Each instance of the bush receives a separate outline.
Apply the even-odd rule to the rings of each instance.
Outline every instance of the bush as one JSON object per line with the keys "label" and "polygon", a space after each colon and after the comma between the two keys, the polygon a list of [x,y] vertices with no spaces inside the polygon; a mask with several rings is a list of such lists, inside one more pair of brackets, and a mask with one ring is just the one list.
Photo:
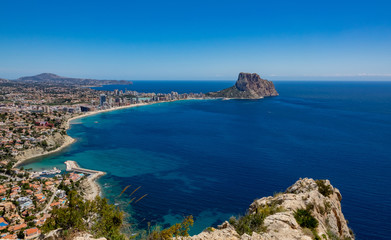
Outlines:
{"label": "bush", "polygon": [[72,190],[68,193],[68,208],[57,208],[52,211],[52,217],[46,221],[42,228],[43,232],[45,233],[58,228],[67,229],[70,233],[73,232],[87,231],[92,232],[95,237],[104,237],[111,240],[124,239],[126,238],[119,232],[123,222],[123,213],[113,205],[109,204],[108,203],[107,199],[98,197],[92,201],[83,201],[76,191]]}
{"label": "bush", "polygon": [[189,236],[188,232],[193,224],[194,223],[193,216],[189,215],[191,216],[186,217],[181,223],[178,223],[174,225],[169,228],[160,231],[156,228],[147,238],[147,239],[152,240],[166,240],[174,238],[172,237],[176,237],[185,236],[183,237]]}
{"label": "bush", "polygon": [[242,235],[245,233],[251,236],[253,232],[257,232],[258,233],[262,232],[266,230],[264,226],[263,225],[264,219],[268,216],[275,214],[275,213],[284,211],[283,207],[278,207],[274,205],[271,206],[269,206],[261,207],[257,208],[255,213],[252,214],[248,214],[237,219],[235,217],[231,217],[229,221],[230,224],[234,226],[235,230],[240,234],[238,235]]}
{"label": "bush", "polygon": [[328,197],[331,193],[332,195],[333,191],[330,185],[326,185],[326,181],[324,180],[317,180],[315,181],[318,187],[318,190],[323,196]]}
{"label": "bush", "polygon": [[305,209],[298,209],[298,210],[294,212],[294,216],[297,222],[300,226],[304,228],[315,229],[318,225],[318,221],[311,215],[310,211],[309,211]]}

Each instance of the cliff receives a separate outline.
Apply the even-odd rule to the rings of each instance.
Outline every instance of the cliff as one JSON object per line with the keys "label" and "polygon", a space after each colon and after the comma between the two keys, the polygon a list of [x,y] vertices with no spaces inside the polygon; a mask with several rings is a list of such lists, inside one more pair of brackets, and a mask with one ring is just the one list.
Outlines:
{"label": "cliff", "polygon": [[38,146],[21,151],[15,158],[15,160],[17,160],[16,166],[17,166],[26,160],[33,158],[38,157],[56,152],[61,150],[74,142],[74,139],[67,135],[63,135],[57,132],[52,135],[48,136],[47,140],[46,141],[48,145],[46,148],[45,148]]}
{"label": "cliff", "polygon": [[238,79],[234,86],[217,92],[212,92],[207,94],[208,96],[213,97],[233,98],[246,99],[257,99],[270,96],[278,96],[278,93],[275,88],[273,82],[263,79],[259,75],[255,73],[243,73],[243,72],[239,74]]}
{"label": "cliff", "polygon": [[305,178],[298,181],[284,192],[273,196],[265,197],[255,201],[251,204],[247,214],[239,219],[231,218],[229,222],[225,222],[216,229],[210,228],[195,236],[181,238],[188,240],[208,240],[227,239],[234,240],[245,239],[262,240],[277,239],[281,240],[296,239],[308,240],[315,239],[354,239],[354,235],[348,227],[347,223],[341,210],[341,202],[342,197],[338,189],[333,187],[328,180],[316,180]]}

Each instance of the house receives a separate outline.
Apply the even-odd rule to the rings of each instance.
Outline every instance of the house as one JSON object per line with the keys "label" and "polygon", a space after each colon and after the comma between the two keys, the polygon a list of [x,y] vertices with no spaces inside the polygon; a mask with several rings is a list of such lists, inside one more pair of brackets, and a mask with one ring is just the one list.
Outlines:
{"label": "house", "polygon": [[35,227],[34,228],[26,229],[24,232],[25,235],[25,239],[32,239],[37,238],[40,234],[41,233],[39,229]]}
{"label": "house", "polygon": [[0,217],[0,230],[2,230],[8,227],[8,224],[3,217]]}
{"label": "house", "polygon": [[60,198],[65,198],[66,196],[66,192],[63,190],[60,189],[56,191],[56,196]]}
{"label": "house", "polygon": [[39,194],[35,194],[36,199],[40,202],[44,202],[46,199],[45,195],[42,193],[37,193]]}
{"label": "house", "polygon": [[23,224],[14,225],[9,227],[8,230],[11,232],[19,231],[20,230],[27,227],[27,224],[25,223],[21,223]]}
{"label": "house", "polygon": [[16,208],[14,204],[11,202],[4,202],[0,203],[0,209],[1,211],[5,211],[7,212],[12,210]]}
{"label": "house", "polygon": [[4,236],[1,236],[1,239],[18,239],[16,234],[8,234]]}

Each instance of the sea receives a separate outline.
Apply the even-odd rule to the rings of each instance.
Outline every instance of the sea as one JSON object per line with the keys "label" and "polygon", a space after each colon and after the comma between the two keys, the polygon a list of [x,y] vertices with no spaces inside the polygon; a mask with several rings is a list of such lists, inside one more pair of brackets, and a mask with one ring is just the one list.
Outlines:
{"label": "sea", "polygon": [[[182,221],[185,216],[192,215],[196,222],[189,233],[196,234],[209,226],[216,226],[232,216],[243,215],[255,199],[283,191],[300,178],[329,179],[342,193],[342,211],[358,239],[390,239],[391,232],[391,82],[274,81],[280,96],[254,100],[192,100],[163,103],[108,112],[74,120],[67,133],[78,141],[57,154],[35,159],[26,163],[24,168],[45,169],[55,167],[65,169],[64,161],[75,160],[83,167],[108,172],[99,181],[105,197],[127,213],[128,227],[131,231],[148,230],[155,226],[167,227],[172,224]],[[233,85],[235,81],[134,81],[132,85],[122,86],[114,85],[97,88],[103,90],[134,90],[142,92],[206,92],[219,90]]]}

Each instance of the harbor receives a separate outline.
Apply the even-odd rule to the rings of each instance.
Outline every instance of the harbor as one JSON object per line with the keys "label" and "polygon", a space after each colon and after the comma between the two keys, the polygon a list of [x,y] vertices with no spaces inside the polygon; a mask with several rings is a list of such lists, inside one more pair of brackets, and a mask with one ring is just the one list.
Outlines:
{"label": "harbor", "polygon": [[99,196],[101,192],[101,190],[99,186],[96,182],[97,179],[102,176],[106,174],[105,172],[94,170],[83,168],[82,168],[78,165],[76,161],[68,160],[69,161],[65,161],[66,167],[66,171],[76,173],[82,174],[86,174],[87,178],[85,182],[86,198],[88,200],[92,200]]}

